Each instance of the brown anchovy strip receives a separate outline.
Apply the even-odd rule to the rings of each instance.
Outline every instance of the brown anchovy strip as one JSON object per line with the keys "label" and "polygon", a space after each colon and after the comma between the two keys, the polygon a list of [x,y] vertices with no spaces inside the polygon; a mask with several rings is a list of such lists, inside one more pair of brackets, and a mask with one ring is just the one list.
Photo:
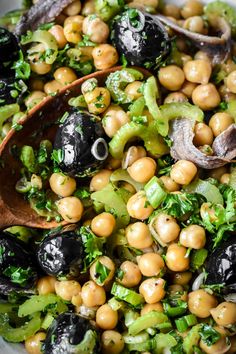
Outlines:
{"label": "brown anchovy strip", "polygon": [[25,33],[29,30],[32,31],[38,28],[39,25],[51,22],[62,12],[64,8],[70,4],[74,0],[38,0],[36,4],[31,7],[27,12],[23,14],[20,20],[15,29],[16,35],[21,35]]}
{"label": "brown anchovy strip", "polygon": [[193,122],[189,119],[184,118],[182,119],[176,119],[171,122],[171,127],[169,136],[172,140],[173,144],[170,150],[170,153],[173,158],[177,160],[182,160],[182,159],[191,161],[201,168],[208,169],[212,169],[217,168],[223,166],[231,161],[236,155],[236,124],[231,125],[228,129],[219,135],[215,140],[212,147],[215,154],[214,156],[210,156],[206,155],[199,150],[193,143],[194,134],[193,129]]}
{"label": "brown anchovy strip", "polygon": [[221,37],[203,35],[198,33],[192,32],[181,27],[166,17],[162,15],[155,16],[164,24],[174,30],[174,31],[183,35],[190,39],[198,48],[204,51],[211,57],[214,64],[220,63],[225,60],[226,60],[229,55],[230,51],[231,41],[231,29],[228,23],[224,19],[219,17],[214,19],[214,23],[212,23],[213,27],[217,29],[222,33]]}

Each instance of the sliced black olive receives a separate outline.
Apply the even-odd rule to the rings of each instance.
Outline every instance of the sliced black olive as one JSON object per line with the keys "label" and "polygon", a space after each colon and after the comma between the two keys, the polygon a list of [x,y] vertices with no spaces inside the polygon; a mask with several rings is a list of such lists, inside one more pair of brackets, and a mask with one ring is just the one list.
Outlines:
{"label": "sliced black olive", "polygon": [[6,74],[6,70],[12,66],[13,62],[13,61],[17,60],[18,54],[19,49],[20,49],[16,38],[13,33],[2,27],[0,27],[0,71],[2,75]]}
{"label": "sliced black olive", "polygon": [[112,37],[112,41],[119,53],[124,55],[128,62],[133,65],[142,66],[149,68],[154,66],[161,62],[161,61],[170,51],[170,41],[166,29],[158,19],[151,15],[136,9],[128,9],[120,15],[116,17],[113,23]]}
{"label": "sliced black olive", "polygon": [[32,288],[37,278],[37,273],[36,268],[33,261],[32,256],[26,247],[24,243],[19,240],[13,235],[9,233],[5,233],[1,232],[0,237],[0,295],[7,295],[14,291],[23,291]]}
{"label": "sliced black olive", "polygon": [[88,112],[75,109],[71,109],[65,122],[58,128],[54,143],[54,149],[62,151],[62,160],[59,166],[61,170],[73,176],[84,177],[94,174],[102,165],[108,155],[108,148],[105,139],[105,133],[101,123],[96,117]]}
{"label": "sliced black olive", "polygon": [[99,338],[98,333],[94,326],[86,319],[76,314],[72,313],[63,313],[58,316],[53,322],[49,328],[44,342],[42,348],[44,354],[72,354],[77,353],[96,354],[100,353],[98,339]]}
{"label": "sliced black olive", "polygon": [[72,231],[66,231],[55,235],[46,237],[43,241],[39,246],[37,252],[37,258],[40,266],[47,274],[59,277],[65,277],[72,278],[77,277],[80,273],[83,267],[84,251],[83,244],[80,236],[76,232]]}
{"label": "sliced black olive", "polygon": [[236,293],[236,241],[234,236],[231,236],[228,240],[219,245],[216,249],[209,257],[208,262],[206,267],[206,271],[208,274],[206,281],[206,284],[225,284],[223,291],[225,293]]}
{"label": "sliced black olive", "polygon": [[0,105],[5,105],[10,104],[16,102],[16,97],[14,97],[14,92],[16,92],[13,85],[14,85],[15,79],[12,77],[8,78],[0,78]]}

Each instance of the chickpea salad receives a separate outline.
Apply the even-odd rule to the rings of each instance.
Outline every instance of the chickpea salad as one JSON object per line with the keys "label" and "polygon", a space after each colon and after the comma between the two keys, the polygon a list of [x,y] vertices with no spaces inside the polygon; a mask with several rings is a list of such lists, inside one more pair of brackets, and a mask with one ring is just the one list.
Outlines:
{"label": "chickpea salad", "polygon": [[[30,112],[42,106],[47,96],[57,97],[58,92],[88,74],[104,70],[103,81],[97,76],[86,78],[81,85],[79,94],[69,98],[66,109],[58,107],[55,113],[55,122],[48,127],[52,133],[35,136],[36,143],[31,145],[24,141],[11,152],[20,167],[20,175],[15,187],[17,193],[37,215],[49,222],[54,221],[58,227],[50,230],[40,230],[16,225],[0,232],[0,335],[10,343],[23,343],[28,354],[236,354],[236,58],[236,10],[223,1],[213,1],[206,5],[198,0],[189,0],[181,7],[159,0],[106,0],[37,0],[24,2],[22,10],[13,11],[0,18],[0,143],[8,138],[9,131],[15,130],[17,135],[24,127],[24,120]],[[1,160],[0,173],[4,165]]]}

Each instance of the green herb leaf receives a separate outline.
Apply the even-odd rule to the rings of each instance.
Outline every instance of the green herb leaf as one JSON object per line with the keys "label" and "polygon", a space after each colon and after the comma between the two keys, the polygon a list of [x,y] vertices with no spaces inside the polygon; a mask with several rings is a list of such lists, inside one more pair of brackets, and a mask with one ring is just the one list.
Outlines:
{"label": "green herb leaf", "polygon": [[202,323],[201,328],[199,333],[201,337],[203,342],[207,344],[207,346],[211,346],[217,342],[221,337],[220,333],[217,331],[211,326],[207,324],[203,324]]}
{"label": "green herb leaf", "polygon": [[89,227],[82,226],[78,231],[78,234],[81,236],[84,247],[84,248],[86,255],[84,261],[84,272],[87,272],[86,271],[93,261],[97,259],[98,257],[102,255],[103,245],[105,241],[104,238],[98,237],[91,231]]}
{"label": "green herb leaf", "polygon": [[19,59],[13,64],[12,68],[15,69],[15,77],[18,79],[28,79],[30,76],[31,71],[30,66],[30,64],[25,61],[24,56],[22,51],[20,49],[19,54]]}
{"label": "green herb leaf", "polygon": [[64,157],[64,153],[62,149],[58,149],[58,150],[55,149],[52,151],[51,158],[56,165],[61,163],[62,162]]}
{"label": "green herb leaf", "polygon": [[96,261],[95,270],[95,275],[96,281],[99,285],[103,285],[105,281],[108,277],[111,271],[109,268],[104,265],[99,261]]}
{"label": "green herb leaf", "polygon": [[21,267],[10,266],[4,270],[3,273],[6,276],[10,278],[13,283],[18,284],[21,286],[24,286],[29,278],[32,274],[32,271],[30,267],[29,267],[26,269],[21,268]]}

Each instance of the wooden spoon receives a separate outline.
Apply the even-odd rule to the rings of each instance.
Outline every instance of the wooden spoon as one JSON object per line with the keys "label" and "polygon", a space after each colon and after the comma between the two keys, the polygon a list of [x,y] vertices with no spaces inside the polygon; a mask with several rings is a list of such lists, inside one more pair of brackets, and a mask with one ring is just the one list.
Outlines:
{"label": "wooden spoon", "polygon": [[[20,172],[22,165],[20,161],[14,155],[15,147],[20,148],[24,145],[29,145],[38,148],[39,144],[42,139],[49,139],[52,141],[55,134],[56,128],[55,124],[58,120],[70,107],[68,103],[70,98],[81,94],[81,86],[84,81],[91,78],[97,78],[99,86],[103,86],[108,75],[113,72],[122,69],[122,67],[114,67],[104,71],[97,72],[79,79],[64,88],[55,96],[46,98],[31,110],[20,124],[24,127],[19,131],[11,130],[0,146],[0,230],[14,225],[23,226],[46,229],[54,228],[67,223],[58,223],[55,221],[47,222],[45,218],[38,215],[30,206],[29,202],[25,200],[23,196],[15,190],[16,183],[20,178]],[[151,75],[147,70],[140,68],[136,68],[140,71],[147,77]]]}

